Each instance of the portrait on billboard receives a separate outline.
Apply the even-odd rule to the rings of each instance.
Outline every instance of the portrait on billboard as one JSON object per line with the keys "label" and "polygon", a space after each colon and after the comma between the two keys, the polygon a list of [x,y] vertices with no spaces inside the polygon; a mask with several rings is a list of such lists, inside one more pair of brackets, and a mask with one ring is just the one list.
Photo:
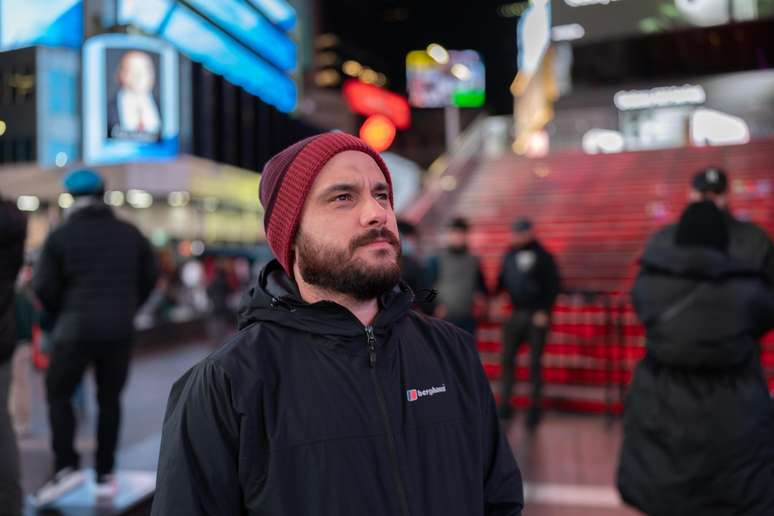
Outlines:
{"label": "portrait on billboard", "polygon": [[88,39],[83,48],[83,98],[90,100],[83,103],[83,143],[85,163],[92,165],[165,158],[177,156],[179,145],[179,71],[177,50],[160,39],[144,36],[120,34],[102,34]]}
{"label": "portrait on billboard", "polygon": [[162,119],[159,107],[160,103],[159,70],[160,57],[157,53],[131,49],[107,49],[105,53],[105,63],[107,91],[107,138],[152,142],[158,141],[161,135]]}

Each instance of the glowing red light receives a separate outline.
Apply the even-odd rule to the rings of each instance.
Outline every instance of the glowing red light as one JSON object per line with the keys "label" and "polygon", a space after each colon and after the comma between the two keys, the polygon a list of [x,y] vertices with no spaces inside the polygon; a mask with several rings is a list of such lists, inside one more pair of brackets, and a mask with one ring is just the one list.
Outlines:
{"label": "glowing red light", "polygon": [[376,151],[381,152],[387,150],[392,144],[395,138],[396,132],[396,127],[390,119],[383,115],[376,114],[368,117],[361,127],[359,133],[360,138],[373,147]]}
{"label": "glowing red light", "polygon": [[408,102],[404,97],[374,85],[355,80],[349,80],[344,83],[343,94],[351,110],[364,116],[383,115],[390,119],[397,128],[406,129],[411,126],[411,114]]}

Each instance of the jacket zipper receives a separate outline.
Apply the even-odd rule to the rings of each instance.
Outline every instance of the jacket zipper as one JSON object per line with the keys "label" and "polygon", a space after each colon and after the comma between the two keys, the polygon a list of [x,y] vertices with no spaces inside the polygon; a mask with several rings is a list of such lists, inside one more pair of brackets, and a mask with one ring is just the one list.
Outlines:
{"label": "jacket zipper", "polygon": [[376,340],[372,326],[367,326],[365,330],[367,338],[370,370],[380,408],[387,433],[388,446],[393,467],[393,472],[398,492],[402,515],[409,516],[406,493],[399,471],[396,448],[383,394],[379,384],[375,369],[376,361],[376,349],[375,351]]}

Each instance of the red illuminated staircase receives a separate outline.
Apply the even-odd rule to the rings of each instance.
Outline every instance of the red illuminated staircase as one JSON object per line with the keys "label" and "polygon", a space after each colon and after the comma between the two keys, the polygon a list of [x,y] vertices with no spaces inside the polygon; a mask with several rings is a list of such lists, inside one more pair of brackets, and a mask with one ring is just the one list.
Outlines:
{"label": "red illuminated staircase", "polygon": [[[628,303],[628,291],[637,269],[637,260],[649,235],[664,224],[674,221],[684,207],[691,178],[701,168],[712,165],[725,168],[731,177],[730,203],[736,216],[757,222],[774,236],[774,139],[767,139],[740,146],[689,148],[590,156],[579,152],[561,153],[537,161],[510,155],[479,163],[455,195],[435,199],[435,205],[445,206],[444,216],[423,225],[427,236],[439,234],[440,220],[463,214],[472,222],[471,242],[474,252],[480,256],[488,284],[493,285],[508,243],[511,221],[523,214],[533,219],[541,241],[556,255],[563,277],[563,290],[571,292],[594,292],[594,296],[562,295],[556,307],[554,324],[544,356],[545,401],[548,406],[587,411],[620,412],[622,392],[631,377],[634,364],[644,354],[643,333]],[[499,378],[500,325],[483,322],[478,335],[479,347],[488,376],[496,383]],[[523,407],[527,402],[528,374],[526,349],[522,347],[512,403]],[[774,333],[767,338],[762,359],[774,391]]]}

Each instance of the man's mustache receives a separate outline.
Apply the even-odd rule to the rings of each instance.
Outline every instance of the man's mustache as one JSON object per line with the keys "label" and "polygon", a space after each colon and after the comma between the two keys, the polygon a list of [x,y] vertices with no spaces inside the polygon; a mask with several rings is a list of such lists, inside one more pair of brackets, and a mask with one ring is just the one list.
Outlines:
{"label": "man's mustache", "polygon": [[398,249],[400,245],[399,241],[396,235],[386,228],[379,229],[373,229],[353,239],[350,244],[350,252],[354,252],[358,248],[370,244],[379,240],[384,240],[396,249]]}

